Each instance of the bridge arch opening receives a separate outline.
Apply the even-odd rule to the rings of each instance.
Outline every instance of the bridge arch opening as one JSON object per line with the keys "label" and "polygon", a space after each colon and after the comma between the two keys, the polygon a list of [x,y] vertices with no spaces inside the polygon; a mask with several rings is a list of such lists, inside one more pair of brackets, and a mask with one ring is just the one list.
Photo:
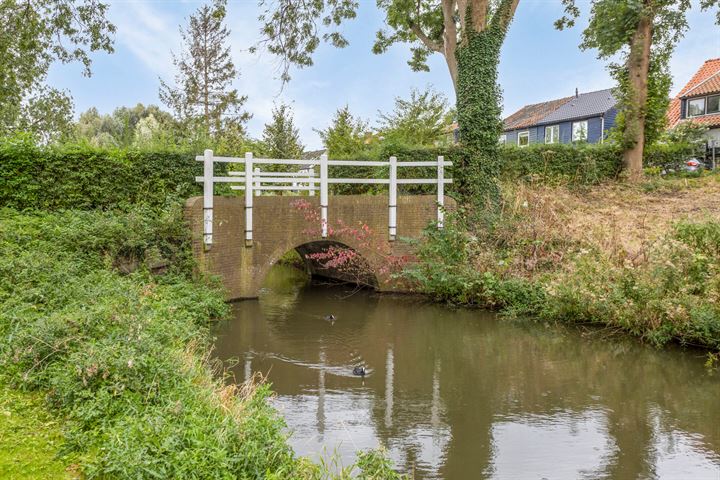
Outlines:
{"label": "bridge arch opening", "polygon": [[374,289],[378,288],[378,281],[375,270],[369,261],[357,250],[342,242],[331,240],[318,240],[304,243],[291,248],[280,257],[278,261],[282,258],[288,258],[288,252],[294,251],[299,259],[299,267],[304,269],[307,275],[316,281],[352,284],[362,287]]}

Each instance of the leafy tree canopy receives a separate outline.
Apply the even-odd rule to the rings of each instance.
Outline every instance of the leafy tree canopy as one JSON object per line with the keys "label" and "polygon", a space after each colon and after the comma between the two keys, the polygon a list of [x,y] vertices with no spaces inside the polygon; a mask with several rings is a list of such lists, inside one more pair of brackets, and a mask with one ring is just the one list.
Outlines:
{"label": "leafy tree canopy", "polygon": [[420,91],[413,88],[408,99],[396,97],[394,111],[387,114],[380,112],[378,132],[387,142],[413,146],[431,146],[440,141],[443,135],[451,124],[455,112],[449,108],[447,99],[444,95],[431,89]]}
{"label": "leafy tree canopy", "polygon": [[0,0],[0,100],[0,134],[18,130],[29,130],[38,134],[41,140],[48,141],[64,133],[67,129],[72,110],[71,99],[66,93],[45,86],[48,69],[53,62],[80,62],[84,68],[84,74],[89,76],[91,64],[90,52],[99,51],[113,52],[112,38],[115,28],[106,18],[108,5],[99,0]]}
{"label": "leafy tree canopy", "polygon": [[[120,107],[114,110],[112,114],[100,115],[96,108],[92,108],[81,114],[75,126],[75,137],[79,140],[84,140],[95,146],[106,147],[127,147],[139,144],[147,145],[152,141],[159,141],[161,137],[173,136],[179,134],[176,123],[171,114],[154,105],[145,106],[140,103],[133,107]],[[178,137],[170,141],[179,141]]]}
{"label": "leafy tree canopy", "polygon": [[[438,53],[445,58],[453,84],[457,85],[458,67],[456,57],[456,49],[468,44],[472,34],[496,27],[504,31],[511,20],[519,0],[377,0],[377,7],[385,13],[386,28],[377,32],[373,52],[378,54],[383,53],[394,43],[410,43],[412,55],[408,63],[414,71],[429,71],[427,60],[431,54]],[[347,46],[348,42],[339,29],[342,22],[356,17],[359,2],[352,0],[320,0],[309,2],[298,0],[260,1],[263,11],[261,16],[263,40],[261,44],[281,59],[281,79],[286,82],[290,79],[289,70],[292,65],[302,68],[313,65],[312,56],[323,40],[339,48]]]}

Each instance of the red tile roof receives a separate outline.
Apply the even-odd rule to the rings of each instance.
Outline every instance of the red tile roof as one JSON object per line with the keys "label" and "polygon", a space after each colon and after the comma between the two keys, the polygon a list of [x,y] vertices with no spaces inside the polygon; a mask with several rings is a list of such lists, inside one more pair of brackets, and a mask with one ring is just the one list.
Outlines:
{"label": "red tile roof", "polygon": [[[668,126],[672,128],[685,119],[680,118],[680,102],[682,98],[700,96],[715,93],[720,93],[720,58],[706,60],[704,63],[691,79],[671,102],[667,112]],[[705,125],[712,126],[720,126],[720,114],[691,118],[691,121]]]}
{"label": "red tile roof", "polygon": [[525,106],[505,119],[503,127],[504,131],[527,127],[537,123],[548,115],[556,110],[574,97],[566,97],[559,99]]}

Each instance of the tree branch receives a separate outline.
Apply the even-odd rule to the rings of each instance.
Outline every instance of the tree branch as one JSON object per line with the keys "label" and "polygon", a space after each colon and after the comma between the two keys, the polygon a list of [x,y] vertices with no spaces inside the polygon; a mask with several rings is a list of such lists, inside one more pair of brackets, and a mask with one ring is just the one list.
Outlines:
{"label": "tree branch", "polygon": [[421,29],[418,25],[412,24],[410,28],[413,33],[427,48],[438,53],[444,53],[443,48],[437,43],[432,41]]}

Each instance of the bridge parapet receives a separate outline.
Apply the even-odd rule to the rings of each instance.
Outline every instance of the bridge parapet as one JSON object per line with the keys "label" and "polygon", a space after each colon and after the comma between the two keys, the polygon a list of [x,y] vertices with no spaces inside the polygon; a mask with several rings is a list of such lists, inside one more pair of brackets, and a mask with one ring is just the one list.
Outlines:
{"label": "bridge parapet", "polygon": [[[244,209],[245,223],[244,239],[246,247],[252,247],[254,230],[253,213],[254,196],[265,191],[308,191],[311,197],[319,190],[320,227],[322,238],[328,238],[329,204],[328,184],[377,184],[388,185],[388,219],[387,228],[389,241],[395,241],[397,234],[397,200],[399,184],[433,184],[437,186],[436,205],[436,220],[439,228],[443,228],[445,205],[444,186],[453,182],[444,176],[445,166],[452,166],[451,162],[446,162],[442,156],[438,156],[436,161],[420,161],[398,162],[396,157],[390,157],[388,161],[329,160],[327,155],[321,155],[319,159],[255,159],[252,153],[246,153],[244,158],[230,157],[215,157],[212,150],[205,150],[204,155],[195,159],[204,162],[204,176],[195,178],[197,182],[203,183],[203,241],[206,249],[210,249],[214,242],[214,184],[219,183],[231,183],[231,190],[245,190],[245,205]],[[388,167],[388,178],[330,178],[327,171],[330,165],[366,167]],[[398,167],[426,167],[435,168],[437,173],[436,178],[398,178]],[[215,162],[235,164],[244,167],[239,171],[229,171],[227,175],[219,177],[214,174]],[[255,165],[277,165],[294,167],[296,171],[288,172],[263,171]],[[319,177],[315,176],[315,166],[319,166]]]}

